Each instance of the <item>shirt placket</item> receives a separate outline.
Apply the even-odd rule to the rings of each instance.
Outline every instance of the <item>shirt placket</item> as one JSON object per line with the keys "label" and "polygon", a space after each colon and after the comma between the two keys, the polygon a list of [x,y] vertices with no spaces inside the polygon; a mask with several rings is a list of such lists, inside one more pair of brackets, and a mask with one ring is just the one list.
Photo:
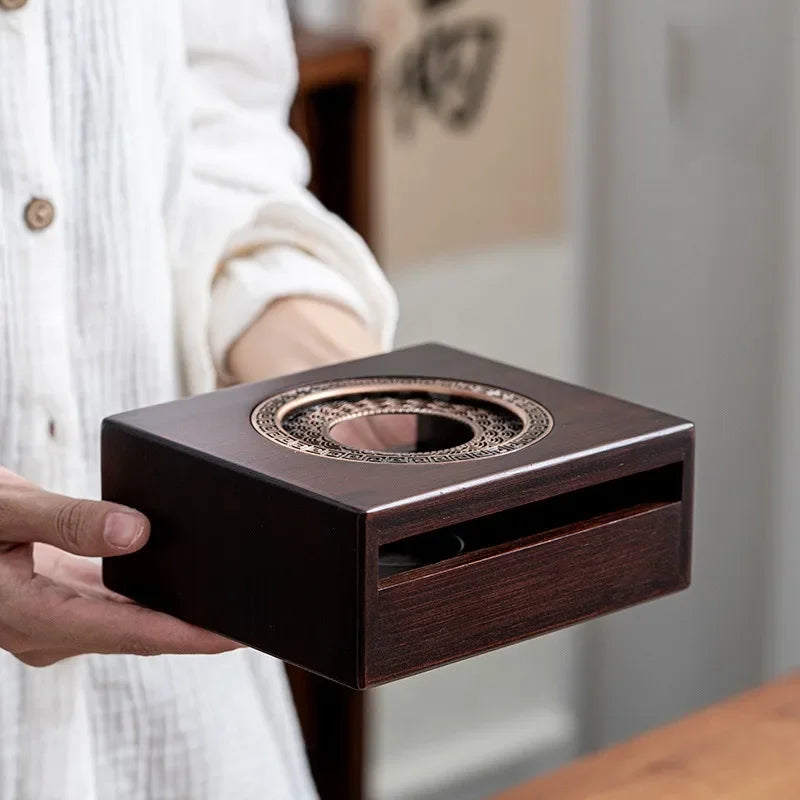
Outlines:
{"label": "shirt placket", "polygon": [[45,0],[0,0],[0,27],[4,52],[0,83],[10,112],[2,146],[12,168],[6,171],[7,185],[2,187],[5,222],[15,270],[19,271],[21,330],[27,358],[18,360],[18,367],[25,375],[15,376],[20,395],[16,399],[21,409],[21,446],[19,463],[15,465],[24,476],[56,490],[69,491],[75,480],[78,426],[77,406],[71,390],[69,342],[66,327],[65,261],[63,223],[68,210],[63,207],[60,181],[55,156],[48,50],[45,26]]}

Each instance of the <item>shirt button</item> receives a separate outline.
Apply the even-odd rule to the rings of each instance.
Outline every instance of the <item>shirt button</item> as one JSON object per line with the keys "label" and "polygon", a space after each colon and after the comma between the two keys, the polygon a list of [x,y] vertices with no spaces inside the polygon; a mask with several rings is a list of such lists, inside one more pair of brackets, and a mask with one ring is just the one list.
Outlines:
{"label": "shirt button", "polygon": [[4,10],[15,10],[23,7],[27,2],[27,0],[0,0],[0,7]]}
{"label": "shirt button", "polygon": [[[51,225],[55,216],[55,210],[53,204],[48,200],[41,198],[34,198],[29,201],[25,208],[24,214],[25,222],[28,228],[33,231],[43,230]],[[17,0],[11,0],[13,3]]]}

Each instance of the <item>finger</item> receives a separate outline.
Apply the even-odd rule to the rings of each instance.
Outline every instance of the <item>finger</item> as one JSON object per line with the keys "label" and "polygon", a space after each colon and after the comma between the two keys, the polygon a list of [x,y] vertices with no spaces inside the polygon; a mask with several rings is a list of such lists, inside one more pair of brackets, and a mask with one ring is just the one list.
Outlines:
{"label": "finger", "polygon": [[33,548],[33,567],[35,572],[62,586],[66,586],[82,596],[131,603],[130,599],[107,588],[102,581],[102,567],[99,560],[76,556],[49,545],[38,543]]}
{"label": "finger", "polygon": [[113,556],[137,550],[145,544],[149,535],[149,524],[145,516],[129,508],[113,503],[74,499],[42,490],[30,483],[8,480],[0,474],[0,541],[15,543],[43,542],[75,554],[93,556]]}
{"label": "finger", "polygon": [[88,653],[118,653],[143,655],[200,653],[209,654],[225,652],[241,646],[230,640],[167,615],[132,604],[79,596],[37,574],[12,601],[15,626],[24,632],[28,640],[37,645],[30,650],[43,648]]}

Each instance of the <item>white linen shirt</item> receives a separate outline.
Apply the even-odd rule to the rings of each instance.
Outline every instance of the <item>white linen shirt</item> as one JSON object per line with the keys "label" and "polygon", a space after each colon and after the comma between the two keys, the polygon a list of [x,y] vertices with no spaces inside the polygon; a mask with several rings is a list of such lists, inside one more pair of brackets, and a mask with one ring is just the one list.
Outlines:
{"label": "white linen shirt", "polygon": [[[283,0],[26,0],[0,0],[0,463],[51,490],[82,496],[99,496],[99,426],[104,415],[214,388],[228,347],[273,298],[301,293],[333,300],[356,310],[388,346],[396,317],[395,299],[362,241],[300,188],[307,178],[307,157],[285,123],[297,72]],[[281,663],[250,650],[208,657],[84,656],[36,671],[0,651],[0,800],[306,799],[314,796]],[[24,211],[32,198],[46,199],[56,210],[52,224],[28,227]]]}

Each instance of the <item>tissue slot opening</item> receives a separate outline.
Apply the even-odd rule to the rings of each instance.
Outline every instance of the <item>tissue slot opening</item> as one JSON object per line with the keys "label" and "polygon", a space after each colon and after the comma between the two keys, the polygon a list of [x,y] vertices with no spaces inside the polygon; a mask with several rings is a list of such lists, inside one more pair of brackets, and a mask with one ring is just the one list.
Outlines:
{"label": "tissue slot opening", "polygon": [[543,541],[570,526],[601,524],[647,509],[680,501],[682,496],[683,463],[679,462],[485,516],[466,522],[441,528],[384,545],[379,548],[379,581],[452,559],[540,535]]}

